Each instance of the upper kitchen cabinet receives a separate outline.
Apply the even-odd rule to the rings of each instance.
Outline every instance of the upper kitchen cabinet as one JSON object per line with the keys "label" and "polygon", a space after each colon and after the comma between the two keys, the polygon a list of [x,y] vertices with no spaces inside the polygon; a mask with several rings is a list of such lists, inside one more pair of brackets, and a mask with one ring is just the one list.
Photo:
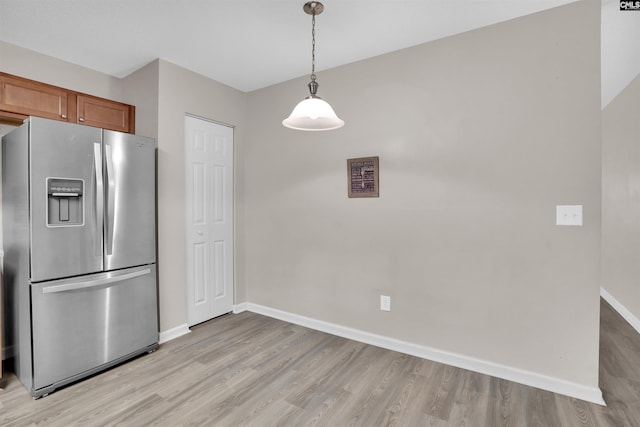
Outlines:
{"label": "upper kitchen cabinet", "polygon": [[68,104],[69,92],[63,89],[37,82],[8,75],[0,75],[0,110],[11,114],[6,117],[17,119],[32,115],[45,118],[68,121]]}
{"label": "upper kitchen cabinet", "polygon": [[82,94],[77,94],[77,122],[83,124],[113,130],[125,132],[134,133],[134,125],[135,121],[134,114],[134,108],[130,105]]}
{"label": "upper kitchen cabinet", "polygon": [[130,133],[135,133],[135,106],[89,95],[0,72],[0,119],[21,121],[30,116],[34,116],[98,127]]}

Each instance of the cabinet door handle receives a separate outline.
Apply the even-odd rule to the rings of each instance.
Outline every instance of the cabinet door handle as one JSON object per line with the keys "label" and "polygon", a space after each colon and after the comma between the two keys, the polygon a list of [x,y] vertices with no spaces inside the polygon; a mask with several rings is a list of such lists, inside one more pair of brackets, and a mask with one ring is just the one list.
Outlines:
{"label": "cabinet door handle", "polygon": [[81,117],[78,119],[80,122],[84,122],[85,120],[85,119]]}
{"label": "cabinet door handle", "polygon": [[67,119],[67,115],[65,114],[61,114],[61,118],[63,119]]}

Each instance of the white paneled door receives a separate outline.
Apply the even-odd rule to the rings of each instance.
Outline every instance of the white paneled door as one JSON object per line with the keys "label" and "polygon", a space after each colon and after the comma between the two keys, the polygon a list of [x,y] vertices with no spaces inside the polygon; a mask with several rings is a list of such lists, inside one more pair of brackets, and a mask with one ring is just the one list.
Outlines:
{"label": "white paneled door", "polygon": [[185,116],[186,221],[188,322],[191,326],[232,311],[234,289],[233,264],[233,128],[190,116]]}

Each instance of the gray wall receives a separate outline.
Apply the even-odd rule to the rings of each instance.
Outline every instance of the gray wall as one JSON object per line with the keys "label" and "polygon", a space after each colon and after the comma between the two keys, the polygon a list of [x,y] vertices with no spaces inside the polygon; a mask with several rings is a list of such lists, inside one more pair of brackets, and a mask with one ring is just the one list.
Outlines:
{"label": "gray wall", "polygon": [[[325,133],[303,133],[284,128],[279,123],[305,95],[307,77],[250,93],[249,134],[246,143],[246,275],[247,301],[291,313],[597,388],[598,372],[600,245],[600,85],[599,2],[584,1],[317,74],[322,95],[347,123],[343,129]],[[347,158],[380,155],[380,198],[348,200],[346,185]],[[559,204],[583,204],[585,215],[583,227],[556,227],[555,206]],[[379,311],[379,294],[392,296],[392,312]]]}
{"label": "gray wall", "polygon": [[161,332],[183,325],[187,320],[185,253],[185,217],[184,118],[187,113],[235,126],[234,133],[235,176],[235,242],[235,302],[246,301],[244,290],[244,204],[244,169],[243,165],[246,116],[247,95],[243,93],[160,59],[159,64],[158,176],[159,258]]}
{"label": "gray wall", "polygon": [[602,0],[601,33],[602,53],[601,60],[602,80],[601,89],[603,110],[640,72],[640,50],[637,43],[640,38],[640,13],[633,13],[633,11],[620,11],[620,2],[613,0]]}
{"label": "gray wall", "polygon": [[0,41],[0,71],[84,93],[120,101],[122,94],[121,80],[117,78],[83,67]]}
{"label": "gray wall", "polygon": [[159,82],[159,60],[156,60],[132,73],[122,80],[122,101],[136,106],[136,126],[135,130],[136,134],[152,137],[157,139],[158,133],[159,98],[158,94]]}
{"label": "gray wall", "polygon": [[[159,175],[158,192],[161,332],[186,323],[184,239],[184,114],[188,113],[235,125],[236,185],[236,302],[246,301],[438,349],[597,387],[598,361],[598,294],[600,271],[600,187],[599,2],[589,0],[321,73],[319,94],[331,102],[348,125],[335,132],[310,134],[284,129],[279,123],[305,94],[307,77],[248,94],[244,94],[159,59],[122,81],[0,42],[0,70],[104,97],[138,103],[138,131],[158,138]],[[382,195],[377,199],[346,199],[346,158],[380,155]],[[584,204],[585,226],[572,228],[554,226],[555,204]],[[384,313],[378,310],[378,294],[392,295],[392,312]]]}
{"label": "gray wall", "polygon": [[602,117],[603,134],[602,143],[602,246],[602,286],[637,319],[640,319],[640,195],[640,95],[640,76],[638,76],[603,110]]}

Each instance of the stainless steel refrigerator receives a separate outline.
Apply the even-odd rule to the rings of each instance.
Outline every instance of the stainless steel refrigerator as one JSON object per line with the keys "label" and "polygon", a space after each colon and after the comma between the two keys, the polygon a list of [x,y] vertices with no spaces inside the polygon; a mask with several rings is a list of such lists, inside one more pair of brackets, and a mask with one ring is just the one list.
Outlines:
{"label": "stainless steel refrigerator", "polygon": [[4,278],[8,328],[7,342],[15,357],[15,373],[34,398],[43,396],[62,386],[141,354],[155,350],[158,345],[155,224],[155,143],[152,139],[108,130],[31,117],[25,123],[2,138],[2,177]]}

